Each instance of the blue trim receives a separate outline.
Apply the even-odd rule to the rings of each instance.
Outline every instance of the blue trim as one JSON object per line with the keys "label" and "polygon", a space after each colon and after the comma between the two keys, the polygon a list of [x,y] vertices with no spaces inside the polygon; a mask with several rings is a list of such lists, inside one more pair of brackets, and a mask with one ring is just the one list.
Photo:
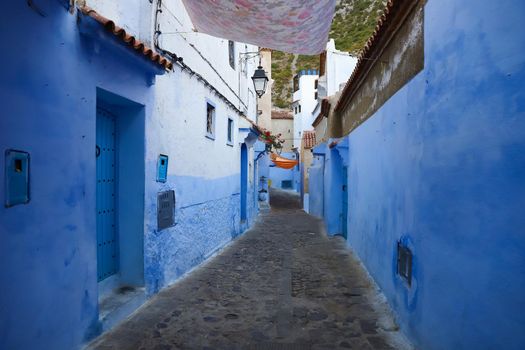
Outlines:
{"label": "blue trim", "polygon": [[244,142],[241,147],[241,199],[241,221],[247,220],[247,199],[248,177],[248,148]]}

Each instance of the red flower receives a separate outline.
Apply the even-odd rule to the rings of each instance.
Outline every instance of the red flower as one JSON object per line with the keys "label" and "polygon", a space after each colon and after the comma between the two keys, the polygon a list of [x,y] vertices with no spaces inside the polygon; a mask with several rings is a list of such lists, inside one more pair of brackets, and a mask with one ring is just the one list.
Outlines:
{"label": "red flower", "polygon": [[266,131],[265,134],[268,138],[270,136],[270,132],[268,131]]}

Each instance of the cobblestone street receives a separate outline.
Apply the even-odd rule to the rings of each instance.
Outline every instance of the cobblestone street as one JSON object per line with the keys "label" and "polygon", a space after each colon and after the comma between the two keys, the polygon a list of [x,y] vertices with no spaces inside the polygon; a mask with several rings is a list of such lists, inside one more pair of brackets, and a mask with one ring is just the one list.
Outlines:
{"label": "cobblestone street", "polygon": [[322,231],[320,221],[299,209],[299,197],[289,192],[272,191],[271,211],[261,214],[254,227],[215,256],[174,285],[158,294],[123,323],[91,344],[90,349],[338,349],[410,349],[411,347],[398,331],[387,306],[366,273],[340,237],[329,238]]}

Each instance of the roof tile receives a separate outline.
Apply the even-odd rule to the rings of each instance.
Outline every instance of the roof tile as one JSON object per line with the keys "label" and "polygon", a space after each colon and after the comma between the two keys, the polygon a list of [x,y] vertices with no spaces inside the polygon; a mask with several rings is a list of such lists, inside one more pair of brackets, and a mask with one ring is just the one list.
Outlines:
{"label": "roof tile", "polygon": [[83,6],[79,8],[83,14],[89,16],[99,22],[102,26],[136,51],[155,63],[162,66],[165,70],[171,70],[173,67],[173,63],[169,60],[163,57],[152,49],[140,41],[132,35],[126,32],[126,30],[118,26],[111,20],[101,15],[96,11],[88,6]]}
{"label": "roof tile", "polygon": [[314,147],[316,143],[316,136],[315,131],[304,131],[302,139],[303,147],[306,149],[310,149]]}
{"label": "roof tile", "polygon": [[291,112],[285,111],[279,111],[273,110],[275,111],[271,111],[271,119],[288,119],[293,120],[293,116],[292,116]]}
{"label": "roof tile", "polygon": [[342,91],[341,96],[335,108],[336,111],[341,111],[349,101],[355,90],[358,86],[358,82],[366,73],[370,66],[374,64],[378,57],[375,57],[377,52],[384,43],[385,39],[391,30],[391,28],[399,15],[415,4],[420,0],[388,0],[385,8],[382,14],[378,19],[375,30],[366,43],[359,55],[359,59],[353,72]]}

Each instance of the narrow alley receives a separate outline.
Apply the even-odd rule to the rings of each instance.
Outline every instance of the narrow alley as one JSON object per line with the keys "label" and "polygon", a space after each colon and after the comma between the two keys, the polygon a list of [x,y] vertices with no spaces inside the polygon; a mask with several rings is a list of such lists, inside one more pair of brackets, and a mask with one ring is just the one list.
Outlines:
{"label": "narrow alley", "polygon": [[154,297],[129,319],[91,344],[88,349],[344,349],[410,349],[394,323],[387,305],[357,260],[346,247],[341,237],[328,237],[321,230],[321,221],[305,213],[300,207],[299,196],[291,191],[271,190],[271,211],[261,214],[254,227],[204,264]]}
{"label": "narrow alley", "polygon": [[4,49],[0,64],[0,164],[0,350],[175,350],[266,349],[525,350],[525,206],[525,37],[522,30],[525,0],[28,0],[6,1],[0,13],[0,35]]}

